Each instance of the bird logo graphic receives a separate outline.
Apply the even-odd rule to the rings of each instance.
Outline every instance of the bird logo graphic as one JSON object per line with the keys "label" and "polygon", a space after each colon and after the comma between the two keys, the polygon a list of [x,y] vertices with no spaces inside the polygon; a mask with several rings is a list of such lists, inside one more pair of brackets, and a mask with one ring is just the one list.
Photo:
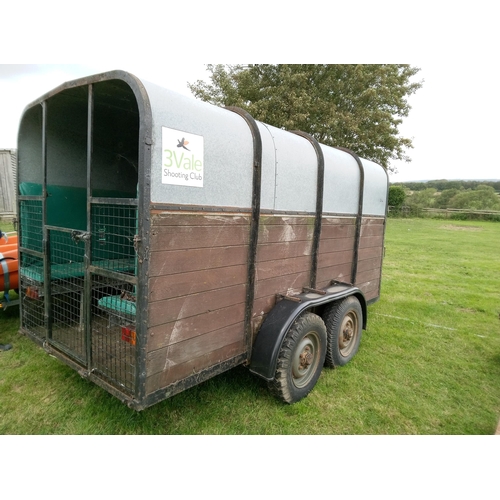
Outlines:
{"label": "bird logo graphic", "polygon": [[187,150],[187,151],[191,151],[185,146],[190,143],[188,142],[190,141],[185,140],[185,138],[180,139],[182,140],[178,140],[178,142],[177,147],[179,148],[181,147]]}

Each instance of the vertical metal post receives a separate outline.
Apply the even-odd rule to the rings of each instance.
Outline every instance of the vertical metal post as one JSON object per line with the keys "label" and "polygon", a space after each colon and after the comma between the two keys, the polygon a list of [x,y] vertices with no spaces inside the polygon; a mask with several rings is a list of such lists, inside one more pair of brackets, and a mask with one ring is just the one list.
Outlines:
{"label": "vertical metal post", "polygon": [[240,115],[246,122],[251,132],[253,141],[253,167],[252,190],[252,210],[250,223],[249,248],[247,266],[248,283],[245,312],[245,329],[247,356],[247,362],[250,362],[252,350],[253,337],[252,316],[255,292],[256,258],[258,241],[260,217],[261,189],[262,153],[262,141],[259,129],[257,123],[251,115],[243,109],[233,106],[229,106],[225,108]]}
{"label": "vertical metal post", "polygon": [[140,115],[138,165],[137,219],[138,229],[138,238],[136,251],[138,263],[136,274],[137,298],[137,311],[136,322],[137,336],[135,366],[136,373],[135,378],[135,399],[141,403],[146,398],[147,362],[147,347],[149,282],[148,278],[149,250],[151,223],[150,205],[151,199],[151,154],[153,142],[152,137],[152,114],[150,102],[146,92],[143,88],[135,94]]}
{"label": "vertical metal post", "polygon": [[317,156],[318,162],[317,192],[315,222],[311,253],[311,261],[310,284],[311,288],[316,288],[318,262],[319,246],[321,235],[323,208],[324,186],[324,169],[325,165],[324,160],[324,156],[320,145],[316,139],[311,135],[301,131],[290,131],[308,140],[313,147]]}
{"label": "vertical metal post", "polygon": [[[87,366],[89,370],[92,368],[92,343],[91,312],[92,276],[89,269],[92,261],[92,237],[84,239],[85,249],[84,258],[85,274],[82,300],[83,304],[86,353]],[[88,84],[88,104],[87,127],[87,161],[86,165],[87,171],[87,233],[91,236],[92,226],[92,206],[91,202],[92,192],[92,165],[93,143],[93,131],[94,91],[93,84]]]}
{"label": "vertical metal post", "polygon": [[384,167],[384,171],[386,175],[387,179],[386,203],[384,219],[383,240],[383,244],[381,260],[380,269],[379,283],[378,288],[378,297],[380,297],[381,292],[382,274],[383,262],[385,255],[385,237],[387,224],[388,214],[388,201],[390,182],[388,174],[386,169]]}
{"label": "vertical metal post", "polygon": [[354,286],[356,284],[359,253],[360,236],[362,223],[363,211],[364,182],[364,167],[359,157],[353,152],[346,148],[339,147],[335,148],[350,154],[354,158],[358,165],[360,172],[359,198],[358,201],[358,212],[356,218],[356,227],[353,258],[351,272],[351,282]]}
{"label": "vertical metal post", "polygon": [[51,287],[50,242],[50,233],[47,227],[47,199],[48,195],[47,188],[48,169],[47,162],[47,101],[41,102],[42,110],[42,191],[42,224],[43,238],[42,243],[44,274],[44,315],[47,339],[52,339],[52,306]]}
{"label": "vertical metal post", "polygon": [[24,265],[24,252],[20,252],[23,245],[24,238],[22,230],[21,219],[21,200],[19,199],[20,193],[20,166],[22,162],[20,161],[21,154],[19,149],[20,135],[18,132],[18,150],[16,156],[16,173],[14,181],[16,193],[16,216],[14,224],[14,228],[17,230],[18,236],[18,262],[19,284],[20,299],[19,304],[19,317],[21,330],[24,326],[24,303],[22,289],[22,268]]}

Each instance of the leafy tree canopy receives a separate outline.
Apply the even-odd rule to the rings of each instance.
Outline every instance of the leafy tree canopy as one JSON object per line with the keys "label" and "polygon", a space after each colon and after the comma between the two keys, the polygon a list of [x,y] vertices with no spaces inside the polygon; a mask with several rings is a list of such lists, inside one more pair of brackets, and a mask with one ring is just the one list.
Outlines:
{"label": "leafy tree canopy", "polygon": [[437,190],[434,188],[427,188],[420,191],[415,192],[407,198],[407,205],[413,208],[429,208],[434,206],[436,197]]}
{"label": "leafy tree canopy", "polygon": [[[446,189],[440,192],[434,187],[429,187],[416,191],[408,191],[406,197],[404,204],[411,208],[436,208],[445,209],[447,208],[469,210],[485,210],[500,211],[500,195],[496,193],[493,186],[484,184],[479,184],[473,189],[465,189],[461,185],[459,189],[455,188]],[[398,188],[406,191],[405,185],[391,185],[389,192],[389,203],[391,206],[391,190]],[[430,185],[431,183],[425,184]]]}
{"label": "leafy tree canopy", "polygon": [[390,164],[391,160],[411,161],[405,151],[413,146],[411,140],[400,135],[399,128],[403,118],[408,116],[410,109],[407,98],[421,87],[423,83],[411,81],[420,69],[408,65],[394,64],[370,65],[322,65],[258,64],[254,65],[207,65],[211,84],[200,80],[187,86],[197,98],[221,106],[238,106],[248,111],[255,119],[277,127],[289,130],[300,130],[311,134],[320,142],[327,145],[349,148],[360,156],[379,163],[386,169],[394,170]]}
{"label": "leafy tree canopy", "polygon": [[430,180],[432,181],[418,182],[397,182],[393,185],[401,185],[412,191],[418,191],[430,188],[434,188],[441,192],[445,190],[454,189],[460,190],[461,189],[476,189],[481,185],[485,185],[493,187],[498,192],[500,192],[500,180],[494,180],[488,181],[482,180]]}
{"label": "leafy tree canopy", "polygon": [[500,200],[493,187],[485,185],[480,185],[474,190],[469,190],[461,191],[451,198],[449,202],[449,207],[451,208],[477,210],[500,210]]}
{"label": "leafy tree canopy", "polygon": [[406,189],[401,186],[392,185],[389,187],[388,200],[388,205],[397,209],[400,209],[403,205],[406,199]]}
{"label": "leafy tree canopy", "polygon": [[460,189],[454,188],[449,188],[451,189],[446,189],[442,191],[438,197],[436,198],[435,205],[438,208],[444,209],[447,208],[453,208],[450,206],[450,202],[460,191]]}

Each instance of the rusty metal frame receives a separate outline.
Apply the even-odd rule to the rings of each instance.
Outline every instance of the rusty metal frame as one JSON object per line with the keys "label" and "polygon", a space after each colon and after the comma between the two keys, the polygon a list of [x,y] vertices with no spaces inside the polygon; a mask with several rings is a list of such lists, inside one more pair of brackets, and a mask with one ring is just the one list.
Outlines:
{"label": "rusty metal frame", "polygon": [[245,328],[246,356],[247,364],[250,360],[252,351],[252,340],[253,336],[251,323],[255,291],[256,259],[259,232],[260,214],[261,190],[262,152],[262,141],[259,129],[256,121],[248,112],[240,108],[229,105],[226,109],[239,115],[245,120],[249,127],[252,135],[253,145],[253,177],[251,218],[247,268],[248,276],[248,281],[244,320]]}
{"label": "rusty metal frame", "polygon": [[295,130],[291,132],[304,138],[310,142],[314,149],[317,156],[318,163],[317,192],[316,206],[315,221],[311,253],[311,262],[310,285],[313,289],[316,285],[318,262],[319,245],[321,236],[321,232],[323,211],[324,181],[325,162],[323,152],[319,143],[314,137],[307,133]]}
{"label": "rusty metal frame", "polygon": [[351,282],[353,285],[356,283],[357,275],[358,257],[359,253],[360,237],[362,223],[363,213],[364,180],[364,168],[360,158],[352,151],[346,148],[340,147],[336,147],[336,149],[343,151],[351,155],[355,160],[359,168],[360,174],[359,194],[358,203],[358,212],[356,216],[356,227],[353,257],[351,272]]}

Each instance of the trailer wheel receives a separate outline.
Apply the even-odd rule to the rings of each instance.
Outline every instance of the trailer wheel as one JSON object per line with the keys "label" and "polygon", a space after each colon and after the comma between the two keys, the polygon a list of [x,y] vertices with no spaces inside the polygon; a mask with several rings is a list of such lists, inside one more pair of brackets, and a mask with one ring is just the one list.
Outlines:
{"label": "trailer wheel", "polygon": [[335,302],[326,309],[323,315],[327,331],[327,350],[325,362],[326,366],[332,368],[346,365],[354,356],[358,350],[362,334],[363,314],[362,309],[358,299],[354,296],[350,296],[341,301]]}
{"label": "trailer wheel", "polygon": [[286,403],[294,403],[305,397],[314,387],[320,375],[325,361],[327,337],[325,324],[318,315],[311,313],[305,313],[296,320],[286,335],[281,346],[277,361],[277,365],[274,378],[269,384],[269,388],[274,395]]}

